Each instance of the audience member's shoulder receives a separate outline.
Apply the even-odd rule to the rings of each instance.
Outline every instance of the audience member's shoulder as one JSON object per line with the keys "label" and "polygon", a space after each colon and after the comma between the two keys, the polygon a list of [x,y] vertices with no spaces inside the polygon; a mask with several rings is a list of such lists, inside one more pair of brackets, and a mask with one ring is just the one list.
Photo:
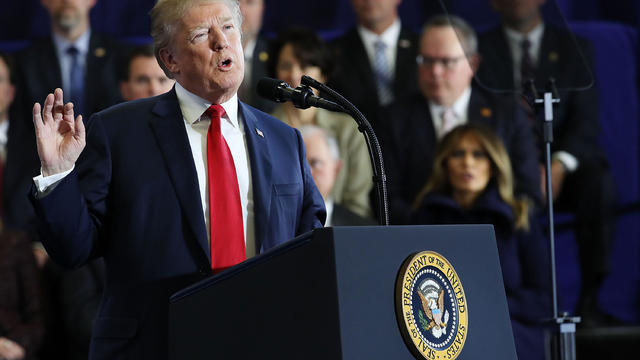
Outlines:
{"label": "audience member's shoulder", "polygon": [[160,102],[168,102],[167,105],[171,105],[172,101],[176,107],[178,103],[174,90],[169,91],[169,92],[152,97],[142,98],[137,100],[122,102],[96,113],[97,117],[108,119],[122,119],[129,118],[137,112],[147,112],[152,110]]}

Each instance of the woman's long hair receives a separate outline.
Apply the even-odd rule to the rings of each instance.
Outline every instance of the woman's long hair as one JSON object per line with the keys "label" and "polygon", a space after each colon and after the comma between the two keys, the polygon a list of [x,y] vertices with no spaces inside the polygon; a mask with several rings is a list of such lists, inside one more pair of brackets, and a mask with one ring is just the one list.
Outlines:
{"label": "woman's long hair", "polygon": [[432,174],[414,202],[414,209],[420,205],[427,194],[433,191],[450,194],[452,189],[447,171],[447,161],[464,136],[471,135],[475,137],[487,154],[491,164],[491,181],[495,182],[501,199],[511,207],[515,215],[515,228],[529,230],[528,214],[530,205],[528,200],[515,198],[514,193],[513,176],[511,164],[508,154],[502,142],[489,128],[476,124],[468,123],[455,128],[445,135],[437,145]]}

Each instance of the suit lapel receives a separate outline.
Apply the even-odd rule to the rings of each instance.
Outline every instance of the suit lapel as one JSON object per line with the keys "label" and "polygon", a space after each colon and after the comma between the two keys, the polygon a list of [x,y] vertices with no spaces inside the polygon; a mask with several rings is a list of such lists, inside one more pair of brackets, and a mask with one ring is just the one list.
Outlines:
{"label": "suit lapel", "polygon": [[471,97],[470,97],[468,110],[467,117],[468,122],[473,123],[477,123],[482,124],[490,128],[494,128],[495,130],[495,125],[493,125],[494,119],[494,110],[490,104],[482,93],[478,88],[472,87]]}
{"label": "suit lapel", "polygon": [[200,246],[210,261],[210,251],[201,203],[198,180],[193,157],[186,133],[182,115],[174,88],[173,90],[161,97],[152,110],[155,116],[151,119],[150,124],[165,162],[165,164],[186,219]]}
{"label": "suit lapel", "polygon": [[357,71],[359,79],[358,80],[362,85],[362,90],[368,94],[367,96],[372,99],[377,99],[377,88],[375,84],[373,71],[369,62],[367,54],[363,43],[356,29],[349,32],[347,44],[349,49],[347,59],[351,58],[355,65],[353,68],[358,70]]}
{"label": "suit lapel", "polygon": [[245,135],[246,139],[251,170],[253,202],[254,204],[255,228],[256,249],[260,252],[264,243],[263,234],[267,233],[267,225],[270,214],[272,186],[272,169],[271,156],[268,144],[269,134],[265,129],[261,127],[255,112],[242,102],[239,102],[239,108],[244,124]]}
{"label": "suit lapel", "polygon": [[[44,93],[52,92],[57,87],[62,88],[62,77],[58,57],[52,37],[43,42],[44,52],[38,59],[39,67],[38,72],[40,76],[41,83],[47,87],[44,89]],[[45,100],[43,99],[38,101]]]}
{"label": "suit lapel", "polygon": [[[412,39],[408,31],[403,28],[400,34],[397,42],[396,51],[395,76],[394,83],[394,93],[399,94],[408,93],[413,91],[415,87],[413,85],[416,81],[416,60],[417,44]],[[411,85],[412,89],[406,89]]]}
{"label": "suit lapel", "polygon": [[538,89],[545,89],[546,83],[550,77],[557,77],[561,74],[558,67],[558,45],[556,41],[556,37],[552,32],[553,30],[548,26],[546,26],[543,35],[539,53],[538,64],[536,71],[536,76]]}

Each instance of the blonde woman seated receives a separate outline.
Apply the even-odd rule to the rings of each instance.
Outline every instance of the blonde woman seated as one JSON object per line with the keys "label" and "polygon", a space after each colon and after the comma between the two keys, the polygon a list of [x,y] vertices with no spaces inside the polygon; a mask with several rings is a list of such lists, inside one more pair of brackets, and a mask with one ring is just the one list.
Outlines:
{"label": "blonde woman seated", "polygon": [[[369,193],[372,187],[372,168],[363,135],[358,132],[356,123],[348,115],[312,107],[304,110],[295,108],[290,101],[277,106],[272,115],[291,126],[298,128],[307,125],[313,125],[323,129],[336,138],[341,156],[342,168],[335,183],[332,194],[334,201],[361,216],[367,217],[372,215],[370,206]],[[307,75],[321,82],[326,82],[331,71],[330,57],[326,44],[313,32],[301,29],[293,29],[280,34],[273,52],[276,56],[274,75],[294,87],[299,87],[302,75]]]}
{"label": "blonde woman seated", "polygon": [[549,255],[546,244],[538,225],[531,215],[528,200],[513,198],[513,178],[510,161],[502,142],[490,130],[475,124],[467,124],[455,128],[442,139],[437,148],[432,175],[416,200],[412,217],[412,224],[494,224],[497,244],[517,352],[519,359],[544,359],[544,343],[543,320],[552,317],[550,288]]}

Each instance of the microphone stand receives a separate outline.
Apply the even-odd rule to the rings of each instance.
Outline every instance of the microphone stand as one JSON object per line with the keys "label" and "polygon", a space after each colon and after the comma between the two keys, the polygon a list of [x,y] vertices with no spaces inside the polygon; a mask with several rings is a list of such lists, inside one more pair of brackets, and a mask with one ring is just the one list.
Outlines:
{"label": "microphone stand", "polygon": [[373,179],[376,189],[378,204],[378,217],[381,225],[389,226],[388,201],[387,196],[386,177],[380,145],[371,125],[361,112],[355,106],[334,90],[308,76],[304,75],[301,80],[302,84],[316,89],[329,95],[335,101],[344,108],[344,112],[348,114],[355,120],[358,125],[358,130],[364,135],[372,164],[373,174]]}
{"label": "microphone stand", "polygon": [[537,91],[534,83],[532,79],[528,79],[525,84],[525,88],[529,93],[527,99],[534,109],[544,111],[543,134],[543,140],[545,144],[545,172],[547,207],[547,212],[549,232],[553,313],[553,317],[550,322],[557,326],[553,335],[551,346],[551,355],[554,360],[576,360],[576,341],[575,336],[576,326],[580,321],[580,317],[572,317],[566,312],[558,314],[556,271],[554,226],[553,193],[552,194],[551,172],[551,145],[553,141],[553,122],[554,108],[560,101],[556,87],[554,78],[550,78],[548,82],[546,91],[540,97]]}

